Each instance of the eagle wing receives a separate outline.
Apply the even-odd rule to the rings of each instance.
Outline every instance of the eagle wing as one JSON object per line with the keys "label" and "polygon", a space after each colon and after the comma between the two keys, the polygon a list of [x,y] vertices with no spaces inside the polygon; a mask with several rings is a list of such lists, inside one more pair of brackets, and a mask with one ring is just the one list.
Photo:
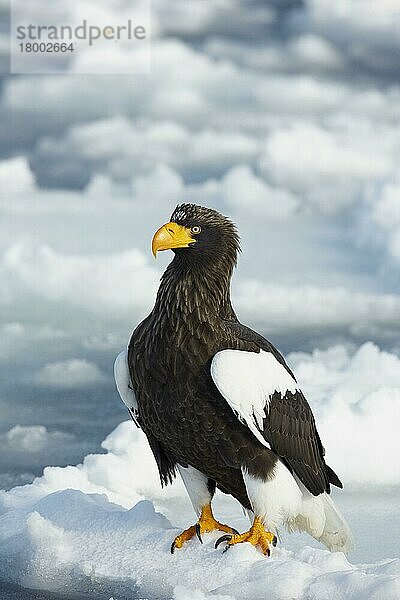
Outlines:
{"label": "eagle wing", "polygon": [[[138,428],[141,428],[139,410],[138,404],[131,380],[128,363],[128,351],[124,349],[117,357],[114,363],[114,375],[117,389],[122,400],[127,408],[132,419]],[[156,461],[162,486],[166,485],[171,482],[175,476],[175,461],[173,457],[167,453],[158,441],[149,432],[145,432],[151,449]]]}
{"label": "eagle wing", "polygon": [[138,420],[139,413],[137,400],[131,382],[127,358],[127,350],[123,350],[117,357],[114,363],[114,376],[118,392],[123,402],[127,408],[132,419],[138,428],[140,426]]}
{"label": "eagle wing", "polygon": [[218,390],[241,422],[245,424],[256,438],[264,445],[276,453],[312,494],[317,495],[330,489],[330,482],[342,488],[341,482],[333,471],[325,464],[324,451],[310,406],[299,388],[293,375],[278,351],[272,352],[269,347],[265,350],[260,348],[256,351],[226,349],[219,352],[213,357],[211,364],[211,376]]}

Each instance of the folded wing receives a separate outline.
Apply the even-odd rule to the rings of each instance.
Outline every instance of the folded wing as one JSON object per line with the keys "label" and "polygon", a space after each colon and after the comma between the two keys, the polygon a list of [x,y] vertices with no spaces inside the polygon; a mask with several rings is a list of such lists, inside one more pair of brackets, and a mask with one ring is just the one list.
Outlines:
{"label": "folded wing", "polygon": [[310,406],[298,386],[296,380],[284,363],[278,361],[273,353],[262,350],[255,352],[228,349],[217,353],[211,362],[211,376],[218,390],[241,422],[246,424],[249,429],[261,443],[275,452],[314,496],[330,489],[330,482],[342,488],[341,482],[333,471],[325,464],[324,451]]}

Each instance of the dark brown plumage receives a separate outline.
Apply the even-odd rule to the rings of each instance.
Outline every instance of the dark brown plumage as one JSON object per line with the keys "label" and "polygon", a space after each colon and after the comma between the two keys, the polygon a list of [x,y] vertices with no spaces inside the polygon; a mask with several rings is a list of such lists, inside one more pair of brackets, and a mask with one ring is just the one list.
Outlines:
{"label": "dark brown plumage", "polygon": [[292,375],[281,354],[264,338],[239,322],[232,307],[230,297],[230,282],[239,249],[239,240],[235,225],[215,211],[194,205],[182,205],[174,211],[170,221],[193,231],[202,230],[192,236],[196,241],[187,247],[174,249],[175,256],[163,275],[153,310],[135,330],[130,341],[128,352],[129,371],[138,406],[138,422],[147,436],[157,462],[162,483],[166,484],[174,477],[176,465],[190,465],[206,475],[211,487],[216,484],[222,491],[232,494],[246,508],[251,508],[241,468],[264,480],[269,479],[278,456],[313,495],[330,490],[330,483],[341,486],[338,476],[325,464],[324,452],[309,405],[301,392],[273,393],[264,421],[263,434],[272,449],[265,447],[237,417],[217,388],[210,374],[211,361],[218,351],[229,349],[258,353],[262,350],[269,353]]}

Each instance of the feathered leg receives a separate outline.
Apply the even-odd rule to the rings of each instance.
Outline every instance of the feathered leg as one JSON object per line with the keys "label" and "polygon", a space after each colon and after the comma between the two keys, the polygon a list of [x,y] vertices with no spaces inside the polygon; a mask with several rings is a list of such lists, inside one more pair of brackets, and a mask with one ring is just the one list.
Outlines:
{"label": "feathered leg", "polygon": [[201,535],[215,530],[219,530],[231,534],[239,533],[234,529],[217,521],[214,517],[211,506],[211,502],[215,492],[215,482],[209,479],[202,473],[196,469],[190,466],[186,468],[179,465],[177,466],[195,511],[199,518],[197,523],[185,530],[179,535],[175,539],[171,546],[171,554],[177,548],[181,548],[185,542],[191,539],[196,535],[202,544]]}
{"label": "feathered leg", "polygon": [[270,545],[276,545],[277,541],[275,533],[278,527],[287,521],[293,520],[298,513],[301,505],[301,493],[293,477],[280,460],[275,458],[275,463],[263,473],[250,472],[249,468],[242,468],[243,477],[245,482],[247,493],[251,503],[254,514],[254,520],[250,530],[240,535],[222,536],[216,543],[216,547],[223,542],[227,542],[226,550],[233,545],[244,542],[249,542],[255,546],[259,546],[265,555],[270,555]]}

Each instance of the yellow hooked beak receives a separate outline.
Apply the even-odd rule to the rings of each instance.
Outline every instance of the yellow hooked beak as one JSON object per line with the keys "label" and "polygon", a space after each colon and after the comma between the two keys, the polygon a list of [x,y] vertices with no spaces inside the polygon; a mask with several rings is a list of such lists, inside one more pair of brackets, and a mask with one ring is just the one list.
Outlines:
{"label": "yellow hooked beak", "polygon": [[169,222],[160,227],[155,234],[152,241],[152,252],[155,258],[158,251],[160,251],[178,248],[185,248],[189,247],[189,244],[194,243],[196,240],[192,238],[190,229],[172,222]]}

